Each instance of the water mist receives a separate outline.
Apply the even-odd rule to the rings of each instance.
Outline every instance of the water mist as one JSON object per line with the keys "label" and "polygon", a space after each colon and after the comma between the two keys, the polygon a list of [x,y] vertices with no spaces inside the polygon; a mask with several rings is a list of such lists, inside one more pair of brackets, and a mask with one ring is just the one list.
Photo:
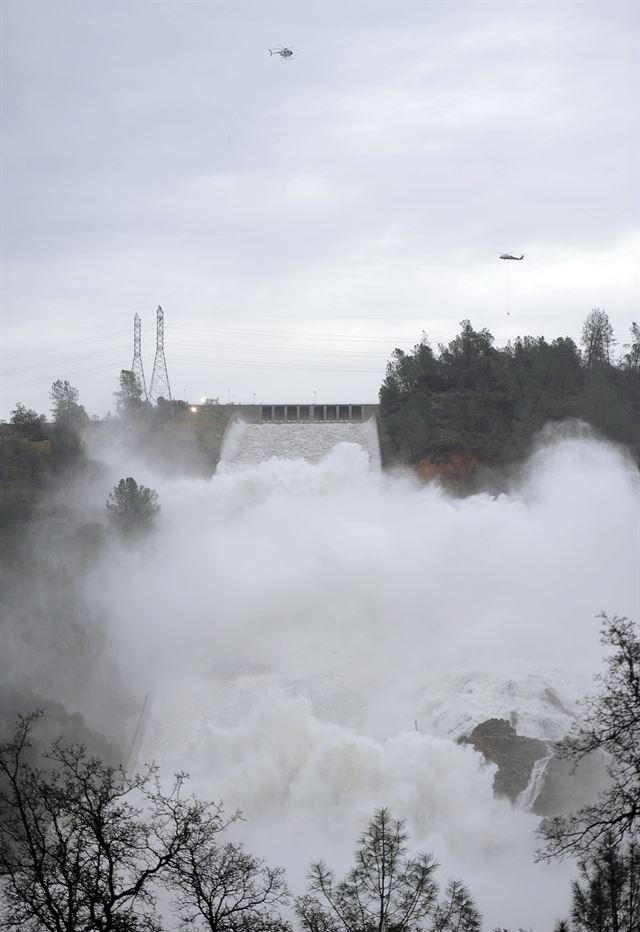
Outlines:
{"label": "water mist", "polygon": [[[157,759],[165,772],[188,769],[196,792],[242,809],[247,820],[236,831],[252,850],[287,868],[291,889],[302,893],[308,861],[322,857],[340,872],[349,866],[353,844],[375,807],[384,804],[406,822],[415,849],[431,849],[442,864],[441,876],[462,876],[475,897],[487,924],[543,929],[568,912],[570,865],[534,865],[536,817],[492,795],[494,767],[455,740],[489,717],[512,718],[521,734],[552,741],[565,733],[602,662],[597,615],[601,610],[640,618],[637,468],[618,449],[581,433],[546,435],[511,494],[454,499],[436,485],[420,486],[410,474],[381,474],[372,427],[333,438],[328,453],[311,439],[310,459],[275,456],[274,432],[236,424],[217,474],[210,480],[168,480],[112,448],[93,452],[104,461],[108,482],[128,474],[159,491],[163,512],[156,532],[139,551],[111,542],[103,558],[78,581],[106,625],[105,650],[138,703],[148,691],[152,703],[139,757]],[[101,507],[109,485],[90,492]]]}

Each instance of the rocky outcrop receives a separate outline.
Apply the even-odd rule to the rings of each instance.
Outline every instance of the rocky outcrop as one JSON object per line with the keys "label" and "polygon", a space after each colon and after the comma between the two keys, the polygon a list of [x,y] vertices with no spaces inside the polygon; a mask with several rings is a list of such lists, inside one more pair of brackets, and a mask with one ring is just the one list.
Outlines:
{"label": "rocky outcrop", "polygon": [[[601,754],[590,754],[576,767],[553,751],[554,744],[518,734],[510,721],[503,719],[489,719],[476,726],[470,735],[459,738],[459,743],[469,743],[490,762],[496,764],[498,769],[494,779],[494,793],[501,795],[541,816],[561,815],[578,809],[591,802],[607,784],[606,762]],[[528,787],[529,793],[521,796]]]}
{"label": "rocky outcrop", "polygon": [[576,768],[573,763],[554,754],[549,762],[545,772],[545,777],[533,808],[534,813],[543,816],[560,815],[574,811],[593,802],[598,793],[607,785],[608,779],[605,759],[601,753],[593,753],[586,756]]}
{"label": "rocky outcrop", "polygon": [[511,723],[505,719],[489,719],[476,726],[469,736],[464,736],[459,739],[459,743],[469,743],[489,761],[497,765],[498,769],[494,779],[494,791],[496,795],[507,796],[513,803],[528,786],[535,763],[549,755],[549,745],[541,740],[518,735]]}
{"label": "rocky outcrop", "polygon": [[0,742],[11,740],[18,715],[26,715],[40,709],[44,709],[46,714],[34,722],[31,734],[32,750],[27,756],[35,763],[39,754],[59,739],[65,744],[82,744],[86,746],[89,754],[97,756],[108,764],[119,765],[123,760],[123,752],[115,741],[91,729],[79,714],[70,713],[62,704],[51,700],[46,700],[27,689],[22,690],[2,684],[0,688]]}
{"label": "rocky outcrop", "polygon": [[458,451],[454,451],[444,458],[437,462],[424,458],[419,461],[414,468],[417,475],[424,481],[439,479],[446,484],[454,484],[467,485],[473,480],[481,465],[477,457]]}

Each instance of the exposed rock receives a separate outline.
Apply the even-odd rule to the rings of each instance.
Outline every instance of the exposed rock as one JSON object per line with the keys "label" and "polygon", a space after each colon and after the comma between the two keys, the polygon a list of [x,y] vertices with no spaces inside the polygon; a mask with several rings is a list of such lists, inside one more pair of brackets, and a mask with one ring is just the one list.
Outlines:
{"label": "exposed rock", "polygon": [[[469,743],[489,761],[497,765],[498,769],[494,779],[494,793],[508,797],[514,803],[529,784],[536,762],[548,757],[553,744],[529,737],[518,735],[512,723],[505,719],[489,719],[476,726],[469,736],[458,738],[459,743]],[[544,773],[538,772],[539,788],[529,802],[534,813],[541,816],[561,815],[578,809],[594,800],[596,796],[607,784],[606,764],[602,754],[590,754],[574,769],[573,764],[553,753],[544,768]]]}
{"label": "exposed rock", "polygon": [[604,757],[598,753],[593,753],[586,756],[574,770],[573,763],[554,754],[546,769],[545,778],[533,807],[535,813],[542,816],[561,815],[578,809],[593,802],[598,793],[606,786],[608,779]]}
{"label": "exposed rock", "polygon": [[475,456],[458,451],[454,451],[438,462],[433,462],[427,459],[421,459],[414,468],[418,477],[424,481],[439,480],[446,486],[458,489],[467,489],[474,485],[474,481],[480,468],[480,461]]}
{"label": "exposed rock", "polygon": [[464,736],[458,739],[459,743],[469,743],[489,761],[496,764],[498,768],[493,786],[495,794],[506,796],[513,802],[527,788],[535,762],[548,755],[549,747],[545,741],[518,735],[511,723],[505,719],[489,719],[476,726],[469,736]]}
{"label": "exposed rock", "polygon": [[47,713],[33,724],[31,736],[33,751],[29,756],[34,760],[41,751],[48,749],[55,740],[61,739],[64,744],[73,744],[78,743],[86,745],[89,754],[97,756],[107,763],[117,765],[123,760],[123,753],[115,741],[91,729],[80,715],[71,713],[58,702],[47,701],[27,690],[21,691],[5,685],[0,685],[0,741],[3,742],[11,739],[18,715],[25,715],[42,708]]}

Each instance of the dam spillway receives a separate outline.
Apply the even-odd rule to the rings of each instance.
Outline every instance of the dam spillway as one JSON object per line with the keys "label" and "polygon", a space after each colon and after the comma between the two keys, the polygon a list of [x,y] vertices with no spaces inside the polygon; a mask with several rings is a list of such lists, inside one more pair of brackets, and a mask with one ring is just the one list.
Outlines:
{"label": "dam spillway", "polygon": [[365,421],[357,422],[341,422],[249,423],[237,417],[228,425],[223,441],[219,466],[222,471],[230,471],[254,466],[271,459],[302,459],[316,464],[341,443],[354,444],[362,448],[367,454],[371,471],[379,473],[381,466],[380,448],[377,423],[374,416]]}

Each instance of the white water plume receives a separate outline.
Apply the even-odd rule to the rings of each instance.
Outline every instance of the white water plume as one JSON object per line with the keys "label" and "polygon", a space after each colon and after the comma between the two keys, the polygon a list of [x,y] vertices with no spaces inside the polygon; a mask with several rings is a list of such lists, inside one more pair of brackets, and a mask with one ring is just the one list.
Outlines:
{"label": "white water plume", "polygon": [[331,422],[317,423],[313,422],[249,424],[238,418],[231,423],[226,432],[218,471],[222,472],[248,466],[254,466],[269,459],[303,459],[309,462],[318,462],[341,442],[356,443],[368,453],[371,470],[379,471],[380,467],[380,452],[377,427],[373,418],[363,422]]}
{"label": "white water plume", "polygon": [[638,471],[614,447],[581,436],[551,439],[532,459],[519,487],[508,495],[453,499],[435,485],[421,486],[410,475],[385,475],[370,469],[369,454],[356,444],[341,444],[318,463],[274,458],[236,471],[226,468],[209,481],[166,481],[131,463],[111,462],[112,476],[131,475],[159,490],[163,510],[158,530],[139,554],[115,547],[87,583],[111,621],[110,646],[141,698],[150,690],[153,704],[141,756],[157,758],[164,770],[189,769],[199,793],[242,808],[248,821],[237,830],[250,847],[287,868],[291,889],[302,893],[308,861],[323,857],[340,872],[349,865],[353,843],[375,807],[385,804],[406,821],[415,848],[433,850],[443,865],[442,876],[459,875],[469,884],[490,928],[494,925],[543,929],[568,912],[570,866],[533,864],[535,818],[492,796],[494,768],[456,738],[489,717],[513,718],[519,733],[550,741],[563,735],[602,661],[597,613],[602,610],[638,617]]}
{"label": "white water plume", "polygon": [[515,804],[520,808],[526,811],[531,811],[542,789],[547,768],[553,756],[553,749],[550,745],[545,755],[536,761],[531,771],[531,775],[528,783],[524,790],[519,794]]}

